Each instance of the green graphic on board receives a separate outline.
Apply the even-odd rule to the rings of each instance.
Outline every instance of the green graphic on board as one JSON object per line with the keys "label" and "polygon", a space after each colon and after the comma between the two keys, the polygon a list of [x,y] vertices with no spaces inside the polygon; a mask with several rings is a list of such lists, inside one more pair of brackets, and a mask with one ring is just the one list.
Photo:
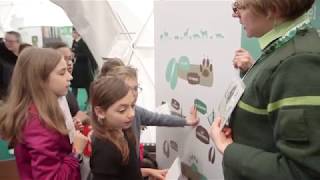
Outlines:
{"label": "green graphic on board", "polygon": [[181,56],[178,61],[174,58],[171,58],[167,66],[166,71],[165,77],[167,82],[170,84],[171,89],[175,89],[178,81],[178,78],[185,80],[190,84],[193,85],[197,85],[209,87],[212,87],[213,83],[213,66],[208,58],[203,58],[201,64],[190,64],[190,59],[186,56]]}
{"label": "green graphic on board", "polygon": [[166,31],[160,34],[160,40],[207,40],[220,39],[224,39],[224,37],[225,37],[223,33],[213,32],[211,33],[207,30],[202,29],[195,31],[191,31],[190,28],[187,28],[184,32],[179,34],[175,34],[167,32]]}

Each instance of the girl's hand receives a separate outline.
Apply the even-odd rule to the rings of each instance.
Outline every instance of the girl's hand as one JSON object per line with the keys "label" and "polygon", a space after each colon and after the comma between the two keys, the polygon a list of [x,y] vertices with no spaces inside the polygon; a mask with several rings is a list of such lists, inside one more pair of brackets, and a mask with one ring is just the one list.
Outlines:
{"label": "girl's hand", "polygon": [[73,119],[74,125],[76,130],[82,132],[84,127],[81,121],[82,120],[77,119],[79,118],[74,117]]}
{"label": "girl's hand", "polygon": [[74,137],[73,148],[75,152],[80,154],[82,153],[84,149],[87,144],[88,140],[88,138],[78,131],[77,130]]}
{"label": "girl's hand", "polygon": [[145,177],[148,176],[150,180],[165,180],[165,176],[166,176],[168,170],[166,169],[161,170],[159,169],[143,168],[141,168],[142,175]]}
{"label": "girl's hand", "polygon": [[195,106],[194,105],[191,109],[190,113],[186,119],[186,124],[190,126],[196,126],[199,122],[199,118],[197,116],[197,110]]}

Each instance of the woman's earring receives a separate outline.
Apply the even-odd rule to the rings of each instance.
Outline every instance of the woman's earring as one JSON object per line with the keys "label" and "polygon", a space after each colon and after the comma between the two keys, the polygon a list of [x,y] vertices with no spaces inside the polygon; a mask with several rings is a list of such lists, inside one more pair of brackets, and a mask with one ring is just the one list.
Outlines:
{"label": "woman's earring", "polygon": [[98,117],[98,119],[97,120],[100,125],[103,125],[105,121],[106,118],[104,117]]}

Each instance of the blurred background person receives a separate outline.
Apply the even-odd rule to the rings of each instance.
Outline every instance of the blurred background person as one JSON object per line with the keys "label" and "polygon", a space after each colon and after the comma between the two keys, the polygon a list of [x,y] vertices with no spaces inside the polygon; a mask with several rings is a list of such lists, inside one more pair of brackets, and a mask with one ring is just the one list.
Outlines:
{"label": "blurred background person", "polygon": [[71,82],[72,91],[76,98],[77,98],[79,88],[83,88],[86,90],[88,99],[89,99],[89,90],[90,84],[93,80],[98,67],[97,63],[89,49],[87,45],[75,28],[73,28],[72,35],[73,37],[72,50],[74,54],[74,68],[72,73],[73,79]]}
{"label": "blurred background person", "polygon": [[16,63],[19,52],[21,41],[21,34],[15,31],[9,31],[5,33],[5,38],[4,36],[3,42],[0,42],[0,99],[3,99],[2,100],[6,97],[8,93],[8,89],[13,71],[14,67]]}

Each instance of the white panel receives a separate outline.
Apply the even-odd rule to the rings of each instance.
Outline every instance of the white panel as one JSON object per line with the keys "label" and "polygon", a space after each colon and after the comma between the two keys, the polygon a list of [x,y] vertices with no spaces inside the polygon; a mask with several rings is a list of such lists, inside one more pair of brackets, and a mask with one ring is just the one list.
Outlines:
{"label": "white panel", "polygon": [[[232,62],[234,51],[240,47],[240,37],[241,31],[240,26],[236,19],[232,19],[231,1],[155,1],[155,66],[156,106],[165,101],[171,104],[173,98],[179,103],[180,107],[178,110],[171,110],[187,115],[191,106],[196,102],[202,102],[202,113],[197,112],[201,120],[200,124],[206,131],[209,127],[208,117],[212,111],[216,111],[218,104],[228,84],[237,72],[233,69]],[[186,128],[157,128],[157,160],[160,166],[166,168],[170,166],[176,156],[180,156],[182,161],[202,175],[200,179],[223,180],[221,161],[221,156],[214,148],[210,138],[208,145],[202,142],[196,137],[196,129],[188,127]],[[213,163],[209,162],[210,155],[216,159]],[[176,143],[178,146],[178,152],[174,151]],[[207,67],[207,61],[202,59],[209,59],[209,64]],[[203,136],[200,131],[198,136]],[[210,65],[212,65],[212,71],[210,71]],[[202,65],[202,71],[199,69]],[[215,156],[212,155],[215,150]]]}

